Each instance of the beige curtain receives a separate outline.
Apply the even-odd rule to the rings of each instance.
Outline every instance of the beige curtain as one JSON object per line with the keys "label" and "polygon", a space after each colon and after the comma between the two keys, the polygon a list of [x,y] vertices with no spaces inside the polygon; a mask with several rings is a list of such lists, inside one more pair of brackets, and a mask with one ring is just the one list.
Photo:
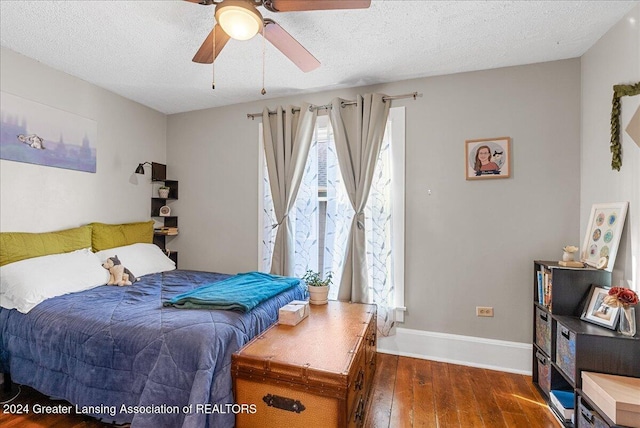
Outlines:
{"label": "beige curtain", "polygon": [[271,268],[271,274],[293,276],[295,267],[294,256],[294,222],[289,217],[289,213],[295,202],[309,150],[314,130],[317,113],[317,109],[309,110],[310,104],[303,103],[298,111],[294,111],[294,107],[288,106],[285,110],[280,105],[276,110],[276,114],[270,115],[266,107],[263,112],[263,135],[266,161],[273,201],[277,222],[273,227],[278,227],[273,253]]}
{"label": "beige curtain", "polygon": [[348,101],[337,98],[333,100],[330,115],[331,123],[333,128],[339,166],[351,204],[355,212],[349,235],[343,273],[339,287],[338,300],[368,303],[372,303],[372,297],[369,293],[365,241],[365,220],[364,211],[367,201],[389,114],[390,102],[384,102],[382,94],[365,94],[364,96],[358,95],[355,104],[344,104]]}

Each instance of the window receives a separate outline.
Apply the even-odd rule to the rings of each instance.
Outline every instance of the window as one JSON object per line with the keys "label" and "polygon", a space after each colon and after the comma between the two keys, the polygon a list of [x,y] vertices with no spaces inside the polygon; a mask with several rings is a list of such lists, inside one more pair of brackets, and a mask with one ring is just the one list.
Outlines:
{"label": "window", "polygon": [[[322,272],[334,272],[334,285],[331,289],[330,298],[336,298],[349,230],[354,213],[344,187],[337,160],[332,128],[328,115],[317,117],[316,127],[295,207],[290,216],[294,216],[295,252],[295,276],[302,276],[307,269]],[[395,320],[403,321],[404,298],[404,107],[391,108],[383,143],[365,213],[367,236],[367,253],[370,291],[375,302],[398,308]],[[271,257],[277,229],[273,226],[277,221],[274,213],[260,129],[260,144],[259,169],[260,173],[259,200],[260,213],[259,220],[259,269],[269,272],[271,263]]]}

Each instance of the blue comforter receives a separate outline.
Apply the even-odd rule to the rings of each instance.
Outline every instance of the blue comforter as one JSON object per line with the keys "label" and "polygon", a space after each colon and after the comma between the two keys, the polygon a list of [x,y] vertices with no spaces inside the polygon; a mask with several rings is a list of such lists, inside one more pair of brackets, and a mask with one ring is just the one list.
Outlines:
{"label": "blue comforter", "polygon": [[[305,297],[302,285],[289,289],[262,303],[249,312],[210,310],[187,311],[162,306],[162,302],[205,284],[224,279],[229,275],[190,271],[174,271],[146,276],[132,286],[120,287],[106,286],[54,298],[41,303],[25,315],[14,310],[0,309],[0,370],[10,373],[16,383],[28,385],[50,396],[67,400],[84,412],[108,422],[131,423],[133,427],[232,427],[236,418],[227,404],[233,403],[232,386],[230,370],[231,354],[277,320],[278,308],[293,300]],[[208,402],[218,406],[204,407]]]}
{"label": "blue comforter", "polygon": [[172,306],[183,309],[209,309],[238,310],[242,312],[247,312],[262,302],[282,292],[299,284],[300,280],[296,278],[286,277],[259,272],[248,272],[238,274],[232,277],[216,282],[204,285],[195,289],[181,294],[164,303],[165,306]]}

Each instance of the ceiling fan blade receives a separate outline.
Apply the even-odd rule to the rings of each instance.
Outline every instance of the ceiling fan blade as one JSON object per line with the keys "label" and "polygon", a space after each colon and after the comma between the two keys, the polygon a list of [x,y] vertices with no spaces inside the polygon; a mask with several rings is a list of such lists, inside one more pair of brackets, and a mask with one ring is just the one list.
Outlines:
{"label": "ceiling fan blade", "polygon": [[276,22],[267,18],[265,24],[263,31],[263,36],[295,64],[305,73],[314,70],[320,66],[320,62],[306,49]]}
{"label": "ceiling fan blade", "polygon": [[348,9],[358,9],[370,7],[371,0],[271,0],[269,5],[265,0],[265,7],[272,11],[277,12],[307,11],[314,10]]}
{"label": "ceiling fan blade", "polygon": [[215,59],[218,56],[230,38],[222,29],[219,25],[216,24],[203,43],[191,61],[206,64],[210,64],[214,62],[213,47],[213,37],[215,31],[215,50],[216,48]]}
{"label": "ceiling fan blade", "polygon": [[213,1],[211,0],[184,0],[193,3],[195,3],[203,5],[209,5],[213,3]]}

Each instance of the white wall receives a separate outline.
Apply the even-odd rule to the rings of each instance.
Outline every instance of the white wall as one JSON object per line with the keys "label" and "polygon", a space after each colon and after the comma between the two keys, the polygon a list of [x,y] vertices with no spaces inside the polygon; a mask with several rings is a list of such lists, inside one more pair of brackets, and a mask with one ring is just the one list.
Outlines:
{"label": "white wall", "polygon": [[640,5],[638,5],[611,29],[591,48],[581,57],[582,93],[582,128],[580,239],[585,234],[592,204],[599,203],[629,201],[629,209],[612,276],[613,285],[633,286],[640,291],[640,148],[624,131],[636,109],[640,108],[640,95],[622,97],[621,136],[623,163],[620,172],[611,169],[610,136],[610,124],[613,90],[613,84],[631,84],[640,81]]}
{"label": "white wall", "polygon": [[165,162],[166,156],[166,115],[92,85],[84,81],[53,69],[3,47],[0,54],[1,90],[48,106],[76,114],[96,121],[98,129],[97,156],[97,170],[96,174],[3,160],[0,160],[0,231],[20,231],[35,232],[56,230],[97,221],[116,223],[149,219],[151,189],[149,169],[145,176],[132,174],[138,163],[145,161]]}
{"label": "white wall", "polygon": [[[180,251],[181,267],[233,273],[257,268],[258,214],[258,121],[247,120],[246,113],[262,112],[263,107],[304,101],[326,105],[334,95],[348,98],[359,92],[378,91],[393,95],[417,91],[425,95],[421,99],[394,101],[394,105],[406,105],[406,328],[522,342],[531,341],[533,259],[560,258],[562,245],[577,244],[579,225],[580,62],[576,59],[563,61],[412,80],[371,87],[319,93],[173,115],[168,117],[167,159],[180,184],[180,199],[173,208],[180,217],[180,233],[173,246]],[[466,181],[464,175],[464,139],[489,138],[509,135],[513,140],[513,177],[506,180]],[[495,318],[477,318],[474,314],[476,306],[495,306]]]}

